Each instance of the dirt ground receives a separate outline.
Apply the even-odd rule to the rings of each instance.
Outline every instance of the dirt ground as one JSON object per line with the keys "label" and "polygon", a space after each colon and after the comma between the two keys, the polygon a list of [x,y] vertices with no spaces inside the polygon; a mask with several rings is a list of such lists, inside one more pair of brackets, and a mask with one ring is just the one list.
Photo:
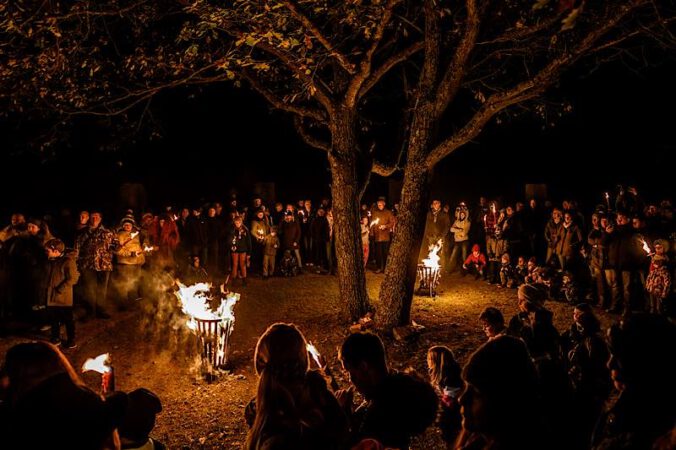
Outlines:
{"label": "dirt ground", "polygon": [[[200,380],[196,368],[196,352],[175,313],[173,299],[168,296],[159,312],[145,304],[146,312],[138,311],[119,313],[110,321],[95,320],[77,325],[79,348],[66,352],[75,367],[81,367],[85,359],[106,352],[111,352],[118,390],[128,391],[144,386],[160,396],[164,408],[158,419],[153,435],[172,449],[221,449],[240,448],[245,439],[247,429],[243,416],[245,405],[255,394],[256,381],[252,366],[253,351],[258,337],[271,323],[282,321],[295,323],[326,358],[341,386],[347,387],[336,356],[338,347],[349,331],[348,324],[343,316],[335,278],[327,275],[304,274],[295,278],[250,279],[247,287],[236,285],[232,288],[242,296],[235,308],[236,322],[231,341],[231,355],[232,371],[211,384]],[[490,286],[483,282],[454,275],[444,275],[436,298],[416,297],[413,304],[412,319],[426,328],[413,340],[404,344],[385,337],[391,365],[398,369],[413,368],[425,375],[426,348],[437,344],[448,345],[462,364],[485,339],[476,319],[485,306],[495,306],[501,309],[507,320],[516,312],[516,291]],[[572,306],[551,301],[548,306],[554,313],[557,327],[563,332],[572,322]],[[444,448],[435,429],[431,429],[413,442],[413,449]],[[367,277],[370,296],[375,300],[383,276],[369,273]],[[14,336],[0,339],[0,358],[15,343],[31,338]],[[97,373],[86,373],[83,377],[89,386],[98,388],[100,377]],[[600,317],[605,327],[615,318],[601,313]]]}

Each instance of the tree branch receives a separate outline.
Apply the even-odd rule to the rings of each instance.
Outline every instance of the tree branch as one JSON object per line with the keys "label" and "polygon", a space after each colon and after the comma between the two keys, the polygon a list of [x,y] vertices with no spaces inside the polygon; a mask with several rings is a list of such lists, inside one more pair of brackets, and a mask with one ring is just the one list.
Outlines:
{"label": "tree branch", "polygon": [[434,0],[425,0],[424,8],[425,22],[424,55],[424,61],[420,78],[420,93],[426,96],[431,95],[438,76],[438,72],[441,35],[439,27],[439,15]]}
{"label": "tree branch", "polygon": [[388,177],[392,175],[399,170],[401,169],[396,166],[391,166],[387,165],[374,161],[372,167],[372,172],[383,177]]}
{"label": "tree branch", "polygon": [[303,121],[303,117],[297,115],[294,118],[294,124],[297,132],[303,141],[308,145],[312,147],[326,152],[330,152],[331,148],[330,144],[326,142],[320,140],[309,134],[304,125]]}
{"label": "tree branch", "polygon": [[381,78],[391,70],[395,66],[400,63],[409,59],[414,54],[423,49],[424,45],[423,41],[420,41],[413,44],[401,51],[391,56],[387,59],[374,71],[371,74],[364,82],[358,94],[358,98],[362,98],[367,93],[379,82]]}
{"label": "tree branch", "polygon": [[617,8],[617,10],[584,37],[575,48],[554,59],[542,69],[533,77],[520,83],[511,89],[491,95],[473,117],[457,132],[436,146],[430,153],[426,159],[426,164],[430,170],[440,161],[451,153],[477,136],[492,117],[499,112],[510,106],[538,96],[548,88],[558,79],[561,72],[586,53],[590,51],[597,42],[601,38],[633,10],[646,2],[646,0],[632,0]]}
{"label": "tree branch", "polygon": [[345,101],[347,105],[353,105],[355,104],[362,86],[372,71],[372,65],[373,57],[384,35],[386,29],[392,18],[394,8],[400,0],[388,0],[386,5],[383,8],[383,12],[379,23],[375,30],[371,44],[365,53],[363,58],[360,63],[359,67],[359,71],[351,81],[346,92]]}
{"label": "tree branch", "polygon": [[285,102],[262,84],[251,72],[252,71],[244,70],[239,72],[242,77],[248,81],[252,88],[260,94],[274,107],[278,109],[296,114],[303,117],[308,117],[320,122],[326,121],[326,117],[324,112],[315,108],[293,105]]}
{"label": "tree branch", "polygon": [[476,0],[466,0],[466,5],[467,15],[465,31],[447,68],[437,90],[437,98],[435,108],[437,117],[441,115],[455,97],[460,88],[463,79],[465,75],[465,68],[468,60],[476,41],[479,32],[480,24],[479,12],[476,4]]}
{"label": "tree branch", "polygon": [[355,66],[347,58],[347,57],[334,47],[331,43],[322,33],[319,29],[300,9],[296,2],[292,0],[285,0],[282,2],[291,13],[326,49],[339,63],[342,68],[351,74],[355,74]]}

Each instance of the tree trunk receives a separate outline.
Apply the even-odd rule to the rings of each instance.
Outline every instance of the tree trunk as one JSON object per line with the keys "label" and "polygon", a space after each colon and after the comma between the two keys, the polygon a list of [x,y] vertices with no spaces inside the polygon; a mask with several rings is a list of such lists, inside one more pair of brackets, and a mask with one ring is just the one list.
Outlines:
{"label": "tree trunk", "polygon": [[358,154],[355,125],[356,121],[356,111],[348,108],[338,108],[331,122],[332,149],[328,156],[332,177],[332,207],[334,222],[334,230],[339,289],[340,296],[347,308],[350,318],[354,321],[364,316],[369,309],[369,300],[367,295],[359,217],[359,204],[361,189],[358,174]]}
{"label": "tree trunk", "polygon": [[424,230],[431,178],[431,174],[425,160],[435,122],[432,104],[426,103],[418,108],[412,124],[400,202],[400,208],[398,212],[396,230],[388,257],[384,280],[381,286],[379,297],[383,310],[378,312],[377,317],[380,326],[386,329],[409,324],[410,320],[410,313],[415,285],[419,252]]}

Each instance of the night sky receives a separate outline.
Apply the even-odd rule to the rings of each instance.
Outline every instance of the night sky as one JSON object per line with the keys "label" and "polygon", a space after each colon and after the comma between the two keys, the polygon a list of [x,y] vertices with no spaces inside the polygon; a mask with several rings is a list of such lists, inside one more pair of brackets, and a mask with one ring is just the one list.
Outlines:
{"label": "night sky", "polygon": [[[2,189],[5,194],[0,211],[4,216],[16,208],[30,213],[56,212],[60,207],[115,209],[118,188],[125,180],[145,184],[151,205],[157,209],[165,204],[224,199],[233,188],[247,201],[255,181],[275,182],[279,199],[293,201],[309,194],[315,199],[329,193],[330,176],[325,156],[320,151],[306,147],[295,134],[289,118],[281,112],[272,112],[265,102],[247,89],[221,85],[198,91],[183,89],[160,95],[153,103],[154,117],[161,126],[163,137],[153,141],[142,139],[115,152],[94,150],[111,137],[104,124],[79,125],[67,144],[59,147],[55,158],[22,150],[22,136],[14,131],[11,123],[0,124],[7,145],[3,165]],[[489,125],[475,142],[457,151],[437,167],[432,193],[446,201],[471,200],[483,193],[510,201],[523,197],[524,183],[547,183],[550,196],[558,200],[571,195],[590,207],[599,200],[596,195],[621,183],[635,184],[650,197],[674,197],[674,155],[676,151],[676,88],[676,65],[673,61],[636,73],[614,62],[588,76],[569,74],[552,94],[557,98],[568,98],[575,110],[557,122],[556,127],[543,129],[541,121],[527,115],[506,125]],[[366,200],[389,193],[387,183],[375,176]]]}

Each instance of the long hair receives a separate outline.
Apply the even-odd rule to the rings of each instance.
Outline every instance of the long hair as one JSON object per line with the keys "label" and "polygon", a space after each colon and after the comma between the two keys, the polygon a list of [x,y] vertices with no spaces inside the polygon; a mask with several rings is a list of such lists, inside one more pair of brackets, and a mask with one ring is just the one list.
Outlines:
{"label": "long hair", "polygon": [[301,428],[301,413],[298,409],[293,387],[303,383],[309,368],[309,363],[305,338],[295,324],[277,323],[270,326],[259,339],[255,350],[254,361],[255,370],[259,378],[256,399],[256,416],[247,438],[245,449],[252,450],[258,449],[264,438],[264,433],[266,425],[277,420],[283,421],[285,426]]}
{"label": "long hair", "polygon": [[455,359],[451,350],[445,346],[433,346],[428,351],[428,360],[430,381],[432,385],[440,388],[447,387],[458,387],[462,386],[461,372],[461,368]]}

